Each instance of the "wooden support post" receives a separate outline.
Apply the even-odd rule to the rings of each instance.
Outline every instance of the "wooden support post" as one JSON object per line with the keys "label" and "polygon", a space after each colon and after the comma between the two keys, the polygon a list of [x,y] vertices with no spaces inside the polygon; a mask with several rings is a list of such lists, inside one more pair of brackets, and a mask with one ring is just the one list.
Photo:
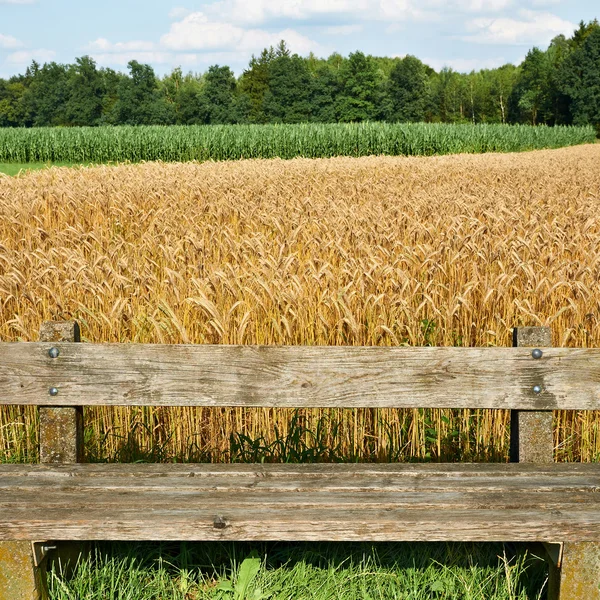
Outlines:
{"label": "wooden support post", "polygon": [[[71,407],[41,406],[39,410],[40,430],[40,446],[39,450],[41,463],[64,464],[83,462],[83,407]],[[40,329],[40,342],[80,342],[80,329],[78,323],[74,321],[60,321],[58,322],[44,322]],[[62,572],[69,572],[74,568],[80,555],[87,550],[86,544],[71,542],[57,542],[52,544],[56,549],[47,558],[46,563],[52,562],[59,564]],[[54,359],[49,357],[49,360],[60,360],[60,355]]]}
{"label": "wooden support post", "polygon": [[[0,542],[0,600],[47,600],[46,571],[46,560],[39,560],[39,553],[32,542],[13,541],[15,542]],[[82,461],[83,441],[83,415],[81,407],[40,407],[39,411],[40,463],[73,463]],[[80,342],[79,325],[75,322],[70,322],[44,322],[40,329],[40,342]],[[60,544],[52,559],[73,565],[82,550],[81,544]],[[59,356],[54,359],[49,356],[47,360],[60,360]]]}
{"label": "wooden support post", "polygon": [[[552,411],[520,411],[512,410],[511,415],[510,462],[549,463],[554,462],[553,419]],[[513,347],[519,347],[540,348],[551,347],[551,327],[522,327],[513,329]]]}
{"label": "wooden support post", "polygon": [[[539,463],[554,463],[553,418],[552,411],[534,411],[512,410],[511,415],[510,444],[510,462]],[[543,348],[551,346],[551,327],[539,326],[537,327],[521,327],[513,329],[513,347]],[[553,561],[554,548],[541,544],[540,551],[545,552],[549,568],[550,578],[554,583],[559,567],[559,561]]]}
{"label": "wooden support post", "polygon": [[[43,407],[39,408],[40,428],[40,463],[74,463],[81,462],[83,458],[83,416],[82,407]],[[68,322],[44,322],[40,330],[40,342],[80,342],[80,332],[78,324],[73,321]],[[60,360],[60,355],[55,359],[48,360]]]}
{"label": "wooden support post", "polygon": [[563,546],[561,568],[550,566],[550,572],[548,588],[548,600],[600,600],[600,544],[595,542],[565,542]]}
{"label": "wooden support post", "polygon": [[20,541],[6,541],[0,543],[0,600],[47,600],[47,589],[44,569],[37,568],[31,543]]}

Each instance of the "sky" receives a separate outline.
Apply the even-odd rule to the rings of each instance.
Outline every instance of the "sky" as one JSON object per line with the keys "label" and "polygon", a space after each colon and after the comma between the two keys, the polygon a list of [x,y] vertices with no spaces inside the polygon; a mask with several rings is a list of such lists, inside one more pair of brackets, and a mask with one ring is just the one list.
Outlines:
{"label": "sky", "polygon": [[30,61],[72,63],[77,56],[90,55],[100,65],[126,72],[128,62],[133,59],[153,66],[158,75],[163,75],[179,65],[186,72],[203,72],[212,64],[229,65],[238,76],[247,66],[252,55],[284,38],[292,51],[306,57],[311,51],[322,58],[336,51],[345,56],[357,50],[377,56],[395,56],[414,55],[437,70],[446,65],[464,73],[476,69],[496,67],[509,62],[519,64],[533,45],[544,49],[557,34],[570,35],[581,20],[590,21],[600,17],[600,0],[217,0],[104,0],[100,2],[57,0],[0,0],[0,78],[24,72]]}

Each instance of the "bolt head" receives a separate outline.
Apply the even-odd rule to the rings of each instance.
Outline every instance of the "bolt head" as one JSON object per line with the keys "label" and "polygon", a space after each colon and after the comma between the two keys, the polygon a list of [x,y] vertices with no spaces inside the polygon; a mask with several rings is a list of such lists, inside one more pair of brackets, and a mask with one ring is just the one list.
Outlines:
{"label": "bolt head", "polygon": [[533,350],[531,354],[534,359],[540,359],[543,355],[543,354],[542,350],[536,348],[536,349]]}
{"label": "bolt head", "polygon": [[536,394],[540,394],[542,391],[542,387],[538,385],[535,385],[533,388],[533,392]]}
{"label": "bolt head", "polygon": [[55,397],[53,396],[57,396],[59,392],[57,388],[55,387],[51,387],[49,390],[49,395]]}
{"label": "bolt head", "polygon": [[54,347],[53,347],[48,350],[48,356],[53,359],[55,359],[59,356],[60,352],[58,348]]}

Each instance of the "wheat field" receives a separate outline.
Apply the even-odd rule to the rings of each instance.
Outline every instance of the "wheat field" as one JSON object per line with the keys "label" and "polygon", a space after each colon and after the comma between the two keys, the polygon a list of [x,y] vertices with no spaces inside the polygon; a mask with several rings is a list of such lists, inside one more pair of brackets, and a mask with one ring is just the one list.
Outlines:
{"label": "wheat field", "polygon": [[[600,144],[516,154],[461,155],[423,158],[376,157],[104,166],[78,169],[54,168],[15,178],[0,177],[0,340],[35,340],[42,321],[50,319],[78,319],[84,341],[103,342],[354,345],[510,345],[512,326],[551,325],[554,346],[600,347]],[[315,410],[298,412],[267,409],[87,409],[86,449],[89,460],[111,460],[145,453],[159,460],[232,460],[269,447],[267,459],[288,458],[284,441],[303,449],[318,444],[316,459],[381,460],[506,460],[508,452],[508,416],[505,412],[475,411]],[[556,460],[596,460],[600,454],[599,416],[594,413],[555,413]],[[36,451],[35,412],[13,405],[0,411],[0,452],[8,459],[34,460]]]}

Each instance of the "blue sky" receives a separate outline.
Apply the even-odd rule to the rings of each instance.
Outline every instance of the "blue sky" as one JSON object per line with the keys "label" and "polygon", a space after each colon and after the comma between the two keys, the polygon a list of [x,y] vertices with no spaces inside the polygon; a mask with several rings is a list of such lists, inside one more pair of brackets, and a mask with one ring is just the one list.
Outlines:
{"label": "blue sky", "polygon": [[212,64],[228,64],[239,75],[252,55],[284,38],[293,52],[306,55],[311,51],[322,57],[336,51],[344,55],[357,50],[376,55],[399,56],[414,54],[436,69],[446,65],[461,71],[498,66],[508,62],[519,63],[532,46],[546,47],[554,36],[561,33],[569,35],[579,21],[600,18],[600,0],[195,0],[131,0],[94,2],[58,0],[0,0],[0,77],[23,72],[32,59],[43,61],[72,62],[76,56],[90,55],[101,65],[125,71],[127,62],[133,59],[151,64],[159,75],[168,72],[176,65],[187,71],[202,72]]}

